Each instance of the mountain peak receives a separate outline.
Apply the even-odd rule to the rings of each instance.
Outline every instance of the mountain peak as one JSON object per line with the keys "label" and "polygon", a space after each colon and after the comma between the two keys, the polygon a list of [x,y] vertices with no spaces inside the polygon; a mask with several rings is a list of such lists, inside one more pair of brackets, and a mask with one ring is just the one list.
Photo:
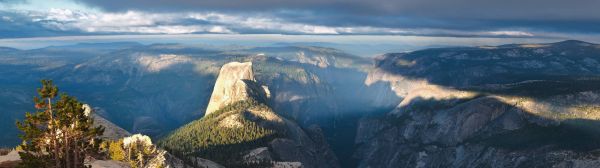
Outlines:
{"label": "mountain peak", "polygon": [[268,90],[256,83],[252,67],[252,62],[246,62],[242,63],[238,62],[231,62],[222,66],[217,79],[208,105],[205,114],[207,115],[224,107],[230,104],[241,101],[252,99],[265,102],[268,95]]}

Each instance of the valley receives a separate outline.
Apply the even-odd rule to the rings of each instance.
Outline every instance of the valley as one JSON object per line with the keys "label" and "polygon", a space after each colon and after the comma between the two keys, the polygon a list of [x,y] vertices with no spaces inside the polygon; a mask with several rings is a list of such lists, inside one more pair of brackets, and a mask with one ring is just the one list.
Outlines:
{"label": "valley", "polygon": [[163,148],[190,165],[194,165],[200,159],[207,159],[227,167],[238,167],[253,159],[257,166],[267,163],[277,165],[316,167],[543,167],[567,165],[598,165],[596,151],[600,147],[597,143],[600,95],[600,45],[573,40],[554,43],[502,45],[498,46],[435,48],[402,53],[390,53],[371,58],[359,57],[331,48],[308,46],[284,46],[219,49],[177,44],[145,44],[134,43],[97,44],[91,43],[26,50],[3,48],[0,57],[0,98],[2,138],[0,146],[12,148],[19,143],[14,121],[21,120],[25,111],[32,111],[31,98],[40,79],[53,79],[62,89],[94,107],[97,115],[113,123],[124,131],[149,135]]}

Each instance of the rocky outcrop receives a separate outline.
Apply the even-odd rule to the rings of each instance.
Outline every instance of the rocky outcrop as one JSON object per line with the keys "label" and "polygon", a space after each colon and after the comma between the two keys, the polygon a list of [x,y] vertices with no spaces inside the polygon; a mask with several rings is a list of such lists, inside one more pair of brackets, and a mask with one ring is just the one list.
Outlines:
{"label": "rocky outcrop", "polygon": [[243,157],[244,161],[247,162],[256,162],[264,160],[273,160],[270,152],[268,148],[269,147],[261,147],[252,150],[248,152]]}
{"label": "rocky outcrop", "polygon": [[13,150],[8,153],[8,154],[0,156],[0,167],[14,167],[19,164],[21,160],[19,155],[18,152],[19,151]]}
{"label": "rocky outcrop", "polygon": [[130,167],[129,163],[122,162],[118,161],[110,160],[92,160],[94,161],[90,161],[87,165],[91,166],[93,168],[130,168]]}
{"label": "rocky outcrop", "polygon": [[323,56],[307,57],[304,52],[301,52],[297,53],[297,58],[300,63],[304,63],[313,65],[317,66],[321,68],[327,68],[330,64],[327,58]]}
{"label": "rocky outcrop", "polygon": [[99,115],[98,116],[98,112],[103,113],[105,113],[104,110],[98,107],[94,108],[93,107],[87,104],[85,104],[81,107],[84,109],[84,114],[87,116],[91,116],[94,122],[93,121],[93,126],[95,127],[100,126],[104,127],[104,131],[101,137],[101,138],[106,139],[113,140],[117,140],[131,135],[129,132],[118,126],[106,119]]}
{"label": "rocky outcrop", "polygon": [[268,129],[278,130],[281,132],[285,132],[285,136],[271,140],[268,144],[268,148],[264,147],[255,149],[247,152],[246,156],[250,162],[259,158],[265,159],[277,163],[276,165],[289,165],[280,162],[289,162],[292,167],[297,163],[304,167],[324,168],[329,167],[334,168],[339,166],[338,160],[325,140],[324,136],[318,127],[314,126],[310,128],[304,129],[294,122],[284,118],[269,110],[259,109],[248,109],[246,115],[247,119],[256,123]]}
{"label": "rocky outcrop", "polygon": [[187,159],[195,165],[196,166],[192,166],[180,159],[167,152],[164,156],[165,156],[165,163],[168,167],[175,168],[192,168],[196,167],[207,168],[224,168],[224,166],[209,160],[197,157],[191,157]]}
{"label": "rocky outcrop", "polygon": [[240,63],[238,62],[232,62],[224,65],[221,69],[218,77],[215,83],[213,91],[208,105],[206,109],[205,116],[227,105],[237,102],[246,100],[253,98],[259,101],[266,102],[266,97],[268,92],[265,92],[265,88],[257,84],[254,75],[251,62]]}
{"label": "rocky outcrop", "polygon": [[435,49],[396,54],[387,54],[376,58],[375,69],[371,71],[365,83],[389,82],[394,93],[402,98],[397,107],[386,115],[363,118],[359,123],[355,144],[358,146],[354,156],[360,160],[358,167],[597,167],[600,156],[596,154],[600,147],[596,142],[600,139],[599,119],[600,111],[598,105],[600,93],[599,81],[596,76],[600,73],[599,69],[587,65],[596,63],[600,57],[588,55],[599,52],[597,45],[572,41],[559,43],[534,45],[508,45],[489,48],[459,48]]}
{"label": "rocky outcrop", "polygon": [[502,167],[570,167],[576,164],[585,167],[595,167],[595,160],[600,159],[598,155],[594,154],[599,148],[595,143],[598,137],[589,135],[597,134],[597,121],[591,120],[565,120],[561,122],[550,118],[542,118],[535,114],[543,111],[532,113],[519,106],[508,103],[514,101],[492,96],[484,96],[452,104],[453,100],[443,100],[431,102],[427,105],[445,104],[449,106],[427,109],[415,104],[403,107],[400,114],[391,114],[386,118],[373,118],[361,120],[356,141],[359,147],[354,155],[361,159],[359,167],[479,167],[483,166]]}

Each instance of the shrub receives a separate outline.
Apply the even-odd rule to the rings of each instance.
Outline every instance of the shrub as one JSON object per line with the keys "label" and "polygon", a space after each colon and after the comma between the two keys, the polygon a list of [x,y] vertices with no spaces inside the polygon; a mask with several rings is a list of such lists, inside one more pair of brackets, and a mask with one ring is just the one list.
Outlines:
{"label": "shrub", "polygon": [[131,167],[135,168],[154,167],[152,168],[164,167],[165,165],[164,161],[166,160],[164,156],[167,152],[162,150],[157,149],[155,145],[153,145],[151,139],[147,136],[139,134],[136,134],[117,141],[113,141],[109,143],[108,151],[109,157],[113,160],[128,162]]}
{"label": "shrub", "polygon": [[110,159],[120,161],[124,161],[126,156],[124,155],[126,155],[125,151],[122,146],[123,146],[123,141],[121,140],[116,140],[118,141],[113,141],[109,142],[108,152],[109,154]]}

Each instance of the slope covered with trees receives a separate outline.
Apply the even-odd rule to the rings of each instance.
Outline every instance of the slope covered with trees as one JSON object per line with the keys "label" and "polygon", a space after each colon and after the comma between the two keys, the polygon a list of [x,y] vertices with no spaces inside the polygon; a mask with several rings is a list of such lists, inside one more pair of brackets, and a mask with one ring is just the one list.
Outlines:
{"label": "slope covered with trees", "polygon": [[[282,137],[283,132],[264,127],[248,119],[244,113],[250,108],[256,108],[270,111],[269,107],[254,100],[247,100],[238,102],[227,106],[208,115],[200,119],[187,124],[176,130],[161,140],[158,144],[181,158],[198,157],[205,158],[223,164],[228,167],[232,166],[236,167],[244,165],[241,154],[245,151],[265,145],[271,140],[277,137]],[[218,127],[224,119],[234,115],[240,115],[235,120],[243,125],[236,127]]]}

